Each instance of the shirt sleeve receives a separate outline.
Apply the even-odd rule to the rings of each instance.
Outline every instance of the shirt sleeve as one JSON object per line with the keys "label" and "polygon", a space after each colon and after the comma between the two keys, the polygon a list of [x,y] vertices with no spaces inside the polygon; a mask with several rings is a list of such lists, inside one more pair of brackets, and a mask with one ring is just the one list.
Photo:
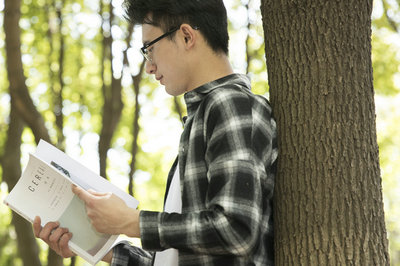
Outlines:
{"label": "shirt sleeve", "polygon": [[[242,95],[229,94],[216,98],[205,111],[204,128],[205,136],[199,137],[195,136],[196,140],[201,141],[205,138],[207,143],[204,159],[207,165],[207,171],[203,173],[202,182],[200,177],[192,180],[190,186],[203,186],[206,182],[207,190],[206,195],[190,194],[191,200],[204,201],[204,207],[198,210],[180,214],[174,213],[141,212],[141,235],[143,248],[154,250],[166,249],[171,247],[192,253],[203,254],[247,256],[252,253],[258,242],[263,237],[261,227],[269,222],[270,210],[266,215],[264,211],[272,199],[273,181],[267,173],[266,158],[271,157],[272,137],[264,127],[268,129],[270,121],[263,121],[264,117],[269,117],[263,113],[253,113],[251,99]],[[186,168],[197,172],[200,167],[198,161],[191,161],[187,160]]]}
{"label": "shirt sleeve", "polygon": [[142,249],[134,246],[132,246],[127,243],[121,243],[114,247],[113,251],[113,255],[111,263],[111,266],[148,266],[152,265],[152,260],[153,254]]}

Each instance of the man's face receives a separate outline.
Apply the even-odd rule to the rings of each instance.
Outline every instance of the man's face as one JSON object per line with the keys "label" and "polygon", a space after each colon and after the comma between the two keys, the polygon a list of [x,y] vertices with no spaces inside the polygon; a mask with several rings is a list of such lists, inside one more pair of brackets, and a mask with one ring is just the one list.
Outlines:
{"label": "man's face", "polygon": [[[168,37],[163,38],[147,48],[149,57],[152,59],[146,62],[146,72],[149,74],[154,74],[155,78],[164,86],[167,93],[174,96],[184,93],[187,89],[187,79],[186,68],[184,62],[183,54],[184,50],[179,39],[179,29],[174,33],[175,35],[172,40]],[[154,40],[164,34],[161,28],[148,24],[144,24],[142,27],[142,36],[143,44],[146,44]]]}

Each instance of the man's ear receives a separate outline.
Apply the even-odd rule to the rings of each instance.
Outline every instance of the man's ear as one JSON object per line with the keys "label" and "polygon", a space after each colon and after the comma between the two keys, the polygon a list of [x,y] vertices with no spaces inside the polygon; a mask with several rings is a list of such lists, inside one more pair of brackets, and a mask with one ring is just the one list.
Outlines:
{"label": "man's ear", "polygon": [[185,45],[186,48],[192,48],[195,44],[197,40],[197,32],[188,24],[182,24],[180,28],[181,30]]}

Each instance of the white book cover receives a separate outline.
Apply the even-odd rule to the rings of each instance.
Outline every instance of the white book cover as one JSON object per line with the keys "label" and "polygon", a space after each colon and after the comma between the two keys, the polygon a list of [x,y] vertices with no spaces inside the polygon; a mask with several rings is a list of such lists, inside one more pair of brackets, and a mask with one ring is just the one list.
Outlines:
{"label": "white book cover", "polygon": [[119,235],[110,235],[98,233],[92,226],[86,212],[84,204],[71,190],[71,185],[74,184],[87,190],[92,189],[99,192],[111,192],[123,199],[128,206],[135,209],[138,204],[137,200],[94,172],[45,141],[41,140],[34,154],[30,154],[28,163],[19,180],[8,196],[4,199],[4,203],[17,213],[32,223],[36,215],[41,217],[42,226],[51,221],[59,221],[61,227],[67,227],[73,236],[69,243],[70,249],[90,263],[94,265],[104,257],[112,247],[118,243],[117,239]]}

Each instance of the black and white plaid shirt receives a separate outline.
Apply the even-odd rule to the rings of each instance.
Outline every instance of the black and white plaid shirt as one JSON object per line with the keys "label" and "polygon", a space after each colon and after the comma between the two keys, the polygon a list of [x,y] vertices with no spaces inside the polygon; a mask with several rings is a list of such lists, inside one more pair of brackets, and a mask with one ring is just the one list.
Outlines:
{"label": "black and white plaid shirt", "polygon": [[[179,249],[179,265],[273,265],[273,237],[272,202],[275,168],[277,155],[276,126],[269,103],[264,97],[252,94],[250,90],[250,82],[246,75],[233,74],[204,85],[185,94],[188,116],[180,142],[179,157],[179,170],[182,195],[182,214],[159,212],[141,211],[140,216],[141,239],[143,248],[150,251],[157,251],[169,248]],[[112,265],[152,265],[152,253],[125,244],[115,247]],[[173,166],[169,175],[169,183],[175,170]]]}

